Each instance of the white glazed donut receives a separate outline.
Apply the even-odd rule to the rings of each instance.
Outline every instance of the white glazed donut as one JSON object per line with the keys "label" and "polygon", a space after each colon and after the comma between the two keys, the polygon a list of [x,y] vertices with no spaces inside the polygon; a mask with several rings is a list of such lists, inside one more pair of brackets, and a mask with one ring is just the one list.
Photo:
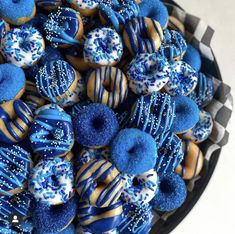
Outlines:
{"label": "white glazed donut", "polygon": [[140,175],[126,175],[128,174],[123,175],[123,189],[122,198],[128,203],[133,203],[137,205],[142,205],[146,204],[152,200],[156,194],[158,187],[158,180],[156,171],[153,169],[150,170]]}

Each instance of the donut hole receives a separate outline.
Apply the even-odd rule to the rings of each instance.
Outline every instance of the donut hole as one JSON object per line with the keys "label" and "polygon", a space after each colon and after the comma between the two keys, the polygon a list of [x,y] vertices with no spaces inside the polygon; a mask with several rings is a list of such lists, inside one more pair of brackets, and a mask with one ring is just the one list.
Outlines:
{"label": "donut hole", "polygon": [[169,181],[167,180],[162,180],[160,184],[160,190],[164,193],[171,193],[172,191],[172,187]]}
{"label": "donut hole", "polygon": [[139,182],[137,178],[135,177],[132,182],[134,187],[138,187],[139,186]]}
{"label": "donut hole", "polygon": [[138,153],[139,150],[141,150],[141,146],[140,145],[136,145],[132,147],[128,150],[128,152],[130,155],[134,155],[134,154]]}
{"label": "donut hole", "polygon": [[148,34],[146,29],[146,31],[142,30],[140,33],[140,37],[143,39],[149,39],[149,35]]}
{"label": "donut hole", "polygon": [[107,92],[111,92],[111,90],[112,92],[111,87],[109,83],[104,83],[102,84],[104,88]]}
{"label": "donut hole", "polygon": [[96,183],[96,187],[103,188],[107,185],[105,183],[101,181],[97,181]]}
{"label": "donut hole", "polygon": [[23,50],[27,50],[25,51],[31,50],[30,45],[30,43],[28,39],[26,38],[24,39],[19,42],[19,47],[23,49]]}
{"label": "donut hole", "polygon": [[95,117],[92,121],[92,125],[95,130],[99,131],[103,129],[105,124],[105,122],[103,118],[101,117]]}
{"label": "donut hole", "polygon": [[56,175],[52,175],[51,177],[51,181],[54,186],[57,186],[59,183],[58,179],[57,179]]}

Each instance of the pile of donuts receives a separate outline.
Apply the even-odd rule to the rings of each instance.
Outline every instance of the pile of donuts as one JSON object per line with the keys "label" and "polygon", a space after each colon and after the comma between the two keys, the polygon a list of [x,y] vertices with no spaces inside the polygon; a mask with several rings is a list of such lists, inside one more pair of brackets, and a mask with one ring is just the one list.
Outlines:
{"label": "pile of donuts", "polygon": [[[0,0],[0,174],[0,233],[29,233],[46,234],[51,233],[108,234],[149,233],[153,223],[153,210],[160,214],[180,208],[186,198],[188,181],[198,177],[203,167],[203,155],[198,145],[210,136],[213,124],[212,116],[203,109],[213,100],[214,91],[212,79],[201,72],[202,62],[200,52],[186,41],[184,25],[175,18],[169,15],[166,6],[158,0]],[[11,219],[16,216],[21,221],[16,225]]]}

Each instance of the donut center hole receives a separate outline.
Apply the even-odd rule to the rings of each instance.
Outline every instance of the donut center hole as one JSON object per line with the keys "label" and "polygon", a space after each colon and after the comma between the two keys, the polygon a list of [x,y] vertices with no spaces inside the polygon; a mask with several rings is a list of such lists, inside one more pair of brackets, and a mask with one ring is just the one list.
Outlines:
{"label": "donut center hole", "polygon": [[104,120],[100,117],[96,117],[98,118],[94,118],[92,124],[93,128],[97,130],[99,130],[103,129],[104,125]]}
{"label": "donut center hole", "polygon": [[128,150],[128,153],[131,155],[135,154],[141,149],[141,145],[136,145],[134,146]]}
{"label": "donut center hole", "polygon": [[54,175],[52,175],[51,178],[53,184],[58,184],[58,181],[56,176]]}
{"label": "donut center hole", "polygon": [[133,181],[133,186],[137,187],[139,184],[139,182],[137,178],[134,178]]}
{"label": "donut center hole", "polygon": [[96,183],[96,187],[103,188],[106,186],[104,182],[100,181],[97,181]]}
{"label": "donut center hole", "polygon": [[19,3],[21,1],[19,0],[12,0],[13,3]]}
{"label": "donut center hole", "polygon": [[111,92],[112,91],[110,85],[111,84],[103,83],[103,85],[104,89],[108,92]]}
{"label": "donut center hole", "polygon": [[164,193],[170,193],[172,190],[171,186],[169,185],[169,181],[165,180],[163,180],[162,182],[161,180],[160,187],[161,191]]}

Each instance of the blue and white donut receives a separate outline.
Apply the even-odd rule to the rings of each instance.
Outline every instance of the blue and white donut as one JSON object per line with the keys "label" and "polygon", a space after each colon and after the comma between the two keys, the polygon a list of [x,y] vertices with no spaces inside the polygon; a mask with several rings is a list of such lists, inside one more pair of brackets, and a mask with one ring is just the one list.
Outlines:
{"label": "blue and white donut", "polygon": [[122,199],[127,203],[132,203],[138,206],[141,206],[150,202],[154,197],[157,191],[158,187],[158,183],[157,174],[154,169],[152,169],[140,175],[131,175],[125,174],[122,176],[123,182],[123,186]]}
{"label": "blue and white donut", "polygon": [[21,28],[16,28],[12,29],[5,34],[2,39],[0,49],[1,47],[1,52],[7,62],[14,64],[20,67],[25,68],[29,67],[37,63],[42,56],[44,52],[45,46],[44,40],[42,36],[38,30],[34,28],[30,27],[26,27],[22,26]]}
{"label": "blue and white donut", "polygon": [[168,62],[164,57],[160,56],[156,53],[148,54],[149,53],[144,53],[142,54],[137,54],[137,56],[132,61],[129,66],[128,73],[127,71],[127,75],[129,82],[129,86],[132,91],[133,92],[137,94],[150,94],[155,91],[159,91],[168,81],[170,76],[171,76],[171,70],[170,66]]}
{"label": "blue and white donut", "polygon": [[90,32],[87,36],[84,46],[84,56],[85,62],[86,62],[90,63],[88,64],[95,67],[100,66],[113,66],[117,64],[120,60],[123,52],[123,46],[121,38],[118,33],[114,30],[110,28],[104,28],[97,28]]}
{"label": "blue and white donut", "polygon": [[49,205],[56,205],[60,204],[65,203],[74,195],[74,185],[73,168],[72,163],[65,160],[61,158],[55,157],[57,158],[51,158],[41,161],[32,169],[29,180],[29,190],[33,195],[36,200],[42,203]]}
{"label": "blue and white donut", "polygon": [[172,71],[172,75],[169,80],[165,87],[166,91],[171,95],[177,95],[182,94],[180,95],[186,96],[190,94],[196,87],[198,80],[198,76],[196,72],[191,66],[186,63],[182,61],[176,61],[171,64]]}
{"label": "blue and white donut", "polygon": [[37,153],[44,157],[58,156],[62,156],[71,150],[74,142],[74,138],[71,117],[58,106],[50,105],[50,104],[40,108],[35,112],[36,116],[34,120],[31,128],[29,134],[31,145],[35,153]]}
{"label": "blue and white donut", "polygon": [[55,10],[60,6],[62,5],[62,0],[35,0],[36,5],[40,8],[44,10],[49,10],[47,11]]}

